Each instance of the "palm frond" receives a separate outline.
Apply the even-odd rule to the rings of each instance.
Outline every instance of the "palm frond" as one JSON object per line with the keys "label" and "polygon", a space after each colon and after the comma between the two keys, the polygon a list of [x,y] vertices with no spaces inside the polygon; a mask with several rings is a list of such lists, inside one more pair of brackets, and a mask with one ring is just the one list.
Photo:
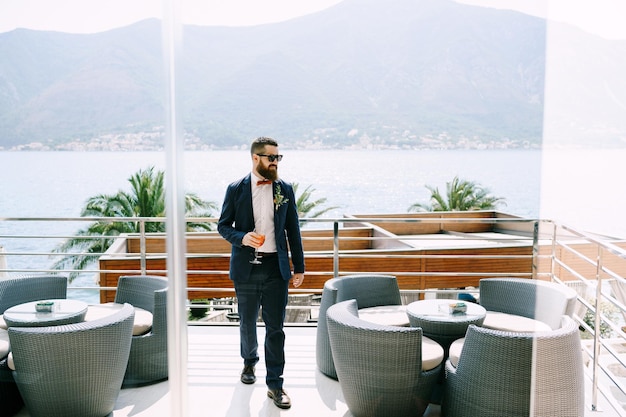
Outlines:
{"label": "palm frond", "polygon": [[442,195],[438,188],[428,185],[424,186],[431,192],[430,200],[430,204],[420,203],[418,202],[411,205],[408,210],[409,212],[430,211],[460,211],[483,210],[491,210],[495,209],[500,205],[506,205],[504,198],[492,196],[489,190],[474,182],[462,179],[455,176],[451,181],[446,183],[446,196]]}
{"label": "palm frond", "polygon": [[[131,186],[131,192],[119,191],[113,195],[100,194],[89,198],[81,211],[81,217],[95,217],[110,218],[123,217],[127,218],[146,217],[156,218],[165,216],[165,200],[164,171],[155,171],[153,166],[133,174],[128,180]],[[105,252],[113,243],[116,237],[123,233],[140,233],[140,221],[117,221],[99,220],[78,231],[75,237],[68,239],[57,246],[52,252],[64,254],[61,258],[54,262],[53,269],[64,269],[81,270],[89,267],[96,263],[100,255]],[[212,217],[212,210],[217,210],[217,205],[213,202],[208,202],[203,200],[195,194],[190,193],[185,196],[185,203],[186,213],[195,217]],[[145,233],[165,232],[165,223],[155,221],[145,223]],[[198,222],[188,224],[188,230],[211,230],[213,224]],[[69,276],[70,282],[77,276],[79,272],[71,272]]]}
{"label": "palm frond", "polygon": [[320,198],[312,201],[312,195],[315,190],[312,185],[308,185],[301,193],[298,193],[299,185],[296,181],[292,185],[296,199],[296,204],[299,218],[317,218],[327,213],[332,210],[339,208],[338,206],[334,206],[322,208],[319,207],[327,203],[327,198]]}

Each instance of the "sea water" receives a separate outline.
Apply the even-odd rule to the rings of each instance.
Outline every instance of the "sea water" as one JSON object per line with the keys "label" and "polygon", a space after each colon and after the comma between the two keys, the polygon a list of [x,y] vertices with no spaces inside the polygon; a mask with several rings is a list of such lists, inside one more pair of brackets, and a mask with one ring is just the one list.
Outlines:
{"label": "sea water", "polygon": [[[499,211],[530,218],[544,218],[562,222],[582,230],[626,238],[626,222],[622,213],[626,198],[626,187],[622,186],[623,162],[626,158],[626,149],[604,150],[370,150],[345,151],[281,149],[284,158],[279,167],[279,175],[287,181],[298,183],[301,191],[310,186],[314,190],[310,200],[326,199],[325,207],[337,207],[323,216],[331,218],[351,214],[374,214],[405,213],[413,203],[429,203],[430,191],[426,186],[436,187],[445,195],[446,184],[456,176],[487,188],[491,194],[505,200]],[[166,169],[164,152],[0,152],[0,218],[23,217],[78,217],[87,199],[100,194],[111,195],[120,191],[131,192],[129,178],[138,171],[152,166],[161,170]],[[187,151],[182,158],[182,173],[186,190],[221,207],[225,189],[229,183],[247,174],[252,167],[248,150]],[[0,246],[6,246],[2,236],[27,233],[40,235],[72,233],[87,224],[39,222],[0,222]],[[40,247],[7,248],[7,250],[39,250],[47,252],[60,242],[41,238]]]}

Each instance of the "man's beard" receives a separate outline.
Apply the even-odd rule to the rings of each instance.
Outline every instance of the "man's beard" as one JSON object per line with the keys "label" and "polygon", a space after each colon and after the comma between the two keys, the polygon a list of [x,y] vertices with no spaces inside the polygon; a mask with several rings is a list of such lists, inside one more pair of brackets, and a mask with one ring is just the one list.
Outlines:
{"label": "man's beard", "polygon": [[260,164],[259,164],[257,168],[257,171],[260,176],[264,178],[269,180],[274,181],[278,178],[278,175],[277,166],[276,169],[270,169],[269,167],[265,167]]}

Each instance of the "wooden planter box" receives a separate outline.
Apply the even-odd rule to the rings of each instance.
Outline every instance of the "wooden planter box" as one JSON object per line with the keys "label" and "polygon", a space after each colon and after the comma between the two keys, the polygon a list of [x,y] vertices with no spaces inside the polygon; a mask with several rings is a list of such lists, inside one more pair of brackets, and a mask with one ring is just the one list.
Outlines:
{"label": "wooden planter box", "polygon": [[[381,221],[373,223],[365,221],[349,222],[339,230],[339,274],[366,273],[396,274],[401,289],[454,288],[476,286],[481,278],[497,275],[522,274],[532,277],[532,223],[497,224],[480,222],[485,219],[515,217],[495,212],[462,212],[387,215],[349,216],[353,219],[381,218],[390,219],[396,218],[411,219],[406,222]],[[217,232],[187,233],[187,275],[188,299],[195,299],[233,296],[235,292],[210,289],[232,289],[233,285],[228,276],[230,245]],[[334,276],[333,230],[308,230],[302,230],[307,274],[304,287],[314,293],[321,293],[325,281]],[[141,274],[141,241],[138,235],[122,235],[99,260],[101,287],[116,287],[119,276]],[[145,238],[145,269],[147,274],[166,276],[166,255],[165,234],[151,234]],[[101,291],[101,302],[108,302],[114,300],[114,291]],[[435,222],[420,222],[426,218],[439,220]],[[451,217],[463,221],[450,221]]]}

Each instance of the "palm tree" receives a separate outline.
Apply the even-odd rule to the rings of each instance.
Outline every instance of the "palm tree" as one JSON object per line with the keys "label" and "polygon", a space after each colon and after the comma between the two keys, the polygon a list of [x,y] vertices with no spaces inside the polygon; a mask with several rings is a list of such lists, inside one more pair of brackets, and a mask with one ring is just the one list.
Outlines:
{"label": "palm tree", "polygon": [[325,198],[321,198],[310,202],[310,200],[315,189],[310,185],[306,187],[300,196],[298,196],[298,191],[299,185],[296,181],[292,183],[294,194],[298,197],[296,202],[299,218],[316,218],[321,216],[331,210],[338,208],[338,206],[334,206],[320,209],[311,214],[313,210],[326,203],[327,199]]}
{"label": "palm tree", "polygon": [[[152,166],[145,170],[140,170],[129,178],[132,192],[119,191],[113,195],[97,195],[88,199],[81,213],[81,217],[165,217],[165,200],[164,171],[155,172]],[[55,252],[67,254],[53,265],[53,269],[64,269],[68,268],[78,270],[84,269],[97,260],[98,256],[109,248],[117,236],[123,233],[140,233],[140,221],[110,221],[98,220],[87,227],[78,231],[77,236],[67,240],[54,249]],[[185,207],[187,216],[196,217],[211,217],[211,211],[217,208],[216,203],[204,201],[194,193],[186,193],[185,198]],[[165,232],[165,222],[145,222],[145,233]],[[187,224],[188,230],[211,230],[213,226],[209,223],[191,223]],[[71,281],[78,276],[78,272],[73,272],[68,275]]]}
{"label": "palm tree", "polygon": [[495,209],[501,204],[506,205],[503,198],[493,196],[489,194],[489,190],[474,182],[460,179],[456,175],[452,181],[446,183],[447,196],[441,195],[439,189],[428,185],[425,187],[431,191],[430,204],[415,203],[409,207],[408,212],[441,211],[461,211],[484,210],[491,210]]}

